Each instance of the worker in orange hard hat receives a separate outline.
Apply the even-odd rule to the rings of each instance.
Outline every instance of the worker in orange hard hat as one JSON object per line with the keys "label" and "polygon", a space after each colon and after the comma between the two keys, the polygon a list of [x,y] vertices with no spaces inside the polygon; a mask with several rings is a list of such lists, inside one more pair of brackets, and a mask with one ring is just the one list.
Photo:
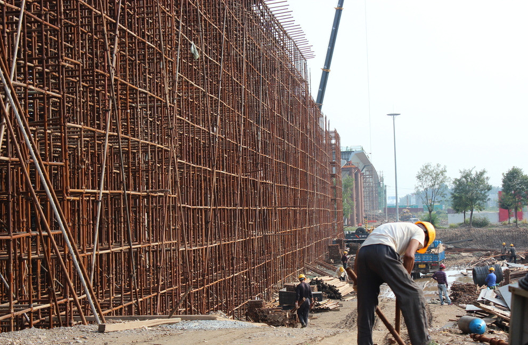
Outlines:
{"label": "worker in orange hard hat", "polygon": [[[378,304],[378,297],[381,284],[387,283],[396,296],[405,320],[410,340],[412,345],[424,345],[430,342],[426,309],[426,304],[422,289],[412,280],[410,273],[414,266],[414,257],[416,252],[424,253],[436,238],[436,231],[432,223],[419,221],[413,224],[408,222],[386,223],[376,228],[363,243],[356,257],[354,267],[357,274],[358,335],[357,343],[363,345],[373,345],[372,330],[375,320],[375,311]],[[403,256],[403,263],[400,261]]]}
{"label": "worker in orange hard hat", "polygon": [[312,299],[313,301],[312,292],[310,286],[305,281],[306,278],[304,274],[300,274],[298,278],[300,282],[296,287],[296,301],[297,313],[302,326],[302,328],[307,327],[308,323],[308,316]]}
{"label": "worker in orange hard hat", "polygon": [[494,274],[495,269],[494,267],[490,267],[489,269],[489,273],[485,280],[485,282],[488,288],[494,290],[496,285],[496,278],[497,280],[495,273]]}
{"label": "worker in orange hard hat", "polygon": [[516,250],[513,243],[510,246],[509,253],[510,251],[510,257],[509,262],[510,262],[514,261],[512,262],[516,263]]}
{"label": "worker in orange hard hat", "polygon": [[502,243],[501,256],[501,260],[505,260],[506,259],[506,255],[508,251],[508,249],[505,242]]}

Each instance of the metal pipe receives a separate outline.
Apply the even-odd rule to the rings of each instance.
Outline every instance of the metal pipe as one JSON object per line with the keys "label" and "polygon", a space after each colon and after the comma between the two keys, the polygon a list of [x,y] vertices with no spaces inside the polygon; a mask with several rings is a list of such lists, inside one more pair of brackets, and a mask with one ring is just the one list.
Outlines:
{"label": "metal pipe", "polygon": [[15,115],[18,125],[30,154],[35,164],[36,169],[49,200],[51,206],[62,233],[67,246],[70,251],[72,260],[78,273],[78,276],[85,290],[88,301],[98,324],[101,323],[87,285],[77,260],[74,254],[74,250],[66,232],[62,219],[58,211],[45,177],[39,164],[35,153],[28,136],[17,108],[16,107],[9,88],[8,83],[1,68],[0,69],[0,77],[2,80],[7,97]]}

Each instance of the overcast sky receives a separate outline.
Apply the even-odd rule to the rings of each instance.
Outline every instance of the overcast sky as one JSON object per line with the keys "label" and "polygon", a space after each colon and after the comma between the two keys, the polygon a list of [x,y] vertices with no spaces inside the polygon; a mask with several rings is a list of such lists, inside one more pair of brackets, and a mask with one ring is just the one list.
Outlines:
{"label": "overcast sky", "polygon": [[[396,120],[396,137],[398,172],[398,193],[400,197],[412,192],[416,183],[415,175],[426,162],[445,164],[450,178],[459,177],[460,169],[486,169],[492,185],[500,187],[503,173],[515,165],[528,172],[528,160],[525,153],[528,142],[527,128],[528,118],[528,0],[451,0],[437,1],[415,0],[395,0],[345,1],[322,112],[330,119],[331,128],[338,128],[342,146],[362,145],[369,155],[377,171],[385,177],[389,195],[394,195],[393,125],[388,113],[402,113]],[[288,0],[294,19],[303,29],[317,57],[309,60],[312,93],[315,100],[327,49],[337,0]]]}

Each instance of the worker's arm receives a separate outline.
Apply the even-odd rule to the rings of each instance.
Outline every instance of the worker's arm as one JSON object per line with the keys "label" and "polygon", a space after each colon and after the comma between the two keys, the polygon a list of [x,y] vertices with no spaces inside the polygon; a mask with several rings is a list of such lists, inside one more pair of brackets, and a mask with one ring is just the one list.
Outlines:
{"label": "worker's arm", "polygon": [[403,263],[404,266],[408,272],[410,274],[414,266],[415,256],[416,251],[419,249],[420,243],[419,241],[415,239],[411,239],[407,248],[404,254]]}

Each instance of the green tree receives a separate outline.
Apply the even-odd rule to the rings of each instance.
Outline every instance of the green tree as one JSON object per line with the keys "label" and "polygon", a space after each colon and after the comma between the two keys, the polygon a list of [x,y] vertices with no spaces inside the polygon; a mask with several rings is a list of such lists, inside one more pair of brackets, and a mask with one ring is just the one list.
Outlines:
{"label": "green tree", "polygon": [[440,164],[433,165],[430,163],[425,163],[420,169],[416,176],[417,184],[415,187],[416,192],[420,195],[423,203],[427,208],[429,217],[427,218],[432,219],[431,215],[434,209],[435,202],[447,196],[449,179],[446,174],[447,170],[445,166],[442,167]]}
{"label": "green tree", "polygon": [[489,183],[489,178],[486,174],[486,170],[476,171],[475,172],[473,167],[472,169],[464,170],[460,171],[461,175],[460,178],[454,180],[454,189],[452,197],[454,209],[458,208],[464,210],[464,223],[465,221],[465,212],[470,211],[469,227],[472,228],[473,214],[475,210],[479,211],[483,210],[488,199],[488,192],[493,188]]}
{"label": "green tree", "polygon": [[354,205],[353,199],[354,179],[352,176],[348,176],[343,179],[342,184],[343,211],[343,214],[346,219],[350,219],[349,218],[352,212]]}
{"label": "green tree", "polygon": [[522,210],[522,207],[527,204],[528,200],[528,177],[523,173],[522,169],[516,167],[512,167],[507,173],[503,174],[502,185],[502,191],[503,197],[509,198],[513,199],[513,211],[514,209],[516,227],[518,227],[518,210]]}
{"label": "green tree", "polygon": [[466,213],[469,209],[469,205],[468,201],[466,197],[467,193],[467,185],[466,180],[463,175],[459,178],[454,179],[453,184],[453,189],[451,195],[451,200],[452,204],[451,206],[456,213],[463,213],[464,224],[466,220]]}
{"label": "green tree", "polygon": [[511,224],[510,217],[511,219],[511,211],[514,209],[515,201],[514,197],[503,192],[499,200],[499,207],[508,211],[508,224]]}

